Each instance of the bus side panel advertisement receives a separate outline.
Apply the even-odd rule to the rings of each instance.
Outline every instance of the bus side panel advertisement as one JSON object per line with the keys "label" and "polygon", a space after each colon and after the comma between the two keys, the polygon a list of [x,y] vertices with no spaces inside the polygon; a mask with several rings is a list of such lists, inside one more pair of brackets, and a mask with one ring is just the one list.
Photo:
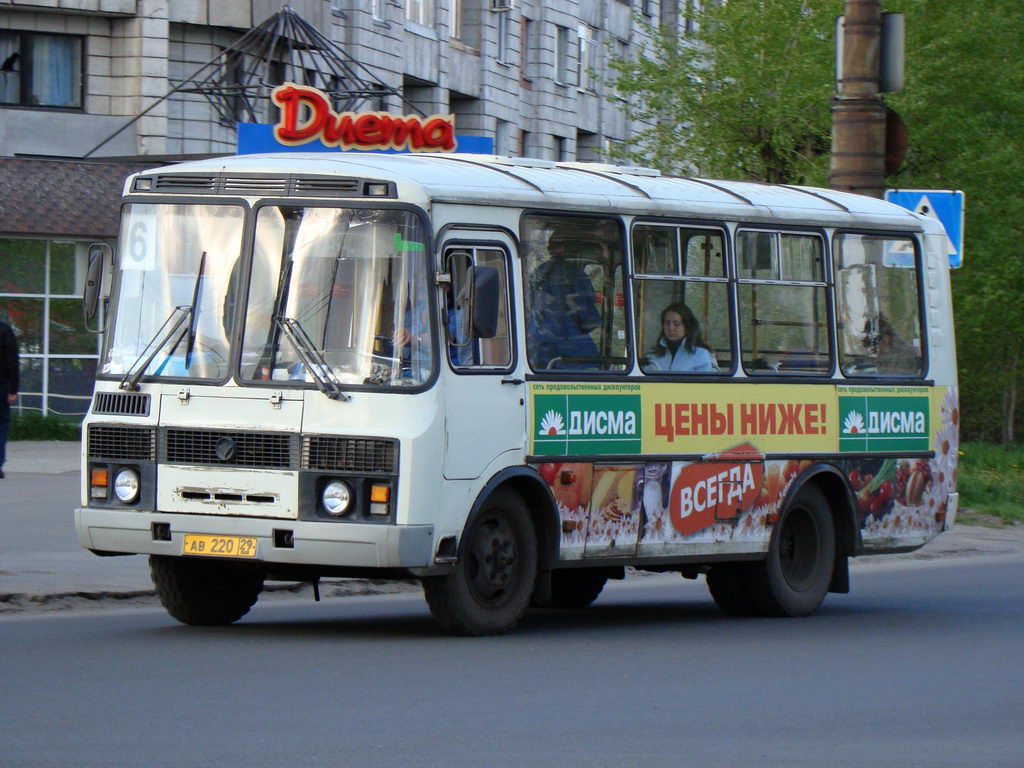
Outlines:
{"label": "bus side panel advertisement", "polygon": [[[854,496],[866,550],[931,538],[944,525],[948,492],[955,487],[959,414],[955,387],[797,387],[772,385],[686,386],[684,398],[667,395],[682,388],[659,384],[632,385],[533,384],[534,423],[533,454],[556,457],[637,453],[637,464],[544,463],[540,470],[557,500],[562,529],[562,558],[670,554],[686,544],[726,544],[757,552],[766,548],[784,497],[811,459],[758,460],[766,453],[836,454],[831,462],[846,475]],[[703,461],[641,461],[648,454],[712,453]],[[935,457],[901,458],[893,453],[928,453]],[[878,454],[843,458],[842,453]]]}
{"label": "bus side panel advertisement", "polygon": [[[955,489],[959,451],[959,418],[958,395],[956,387],[936,387],[931,391],[927,422],[930,433],[926,449],[934,453],[931,458],[878,457],[847,462],[844,466],[851,488],[854,492],[865,550],[883,550],[891,546],[928,540],[942,530],[947,518],[949,493]],[[894,441],[908,439],[901,432],[911,425],[907,410],[900,411],[902,394],[895,394],[889,399],[892,407],[879,409],[882,414],[900,414],[900,426],[894,426],[895,416],[869,416],[868,419],[889,420],[893,435],[882,435]],[[868,421],[869,434],[876,435]]]}

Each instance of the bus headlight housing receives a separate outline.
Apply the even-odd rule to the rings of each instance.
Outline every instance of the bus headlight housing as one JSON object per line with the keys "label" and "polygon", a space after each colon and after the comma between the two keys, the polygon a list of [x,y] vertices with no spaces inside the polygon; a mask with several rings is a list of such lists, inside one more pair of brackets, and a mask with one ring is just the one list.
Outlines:
{"label": "bus headlight housing", "polygon": [[113,490],[115,495],[119,501],[126,504],[134,502],[138,498],[140,489],[140,481],[139,474],[134,469],[124,468],[117,472],[114,479]]}
{"label": "bus headlight housing", "polygon": [[350,509],[353,498],[353,493],[349,485],[343,481],[337,480],[327,483],[322,492],[322,502],[324,509],[329,515],[337,517],[343,516]]}

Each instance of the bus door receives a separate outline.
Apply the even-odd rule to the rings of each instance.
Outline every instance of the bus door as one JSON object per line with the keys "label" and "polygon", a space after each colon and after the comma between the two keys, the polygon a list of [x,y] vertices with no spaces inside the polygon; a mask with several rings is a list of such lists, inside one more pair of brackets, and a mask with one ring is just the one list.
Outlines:
{"label": "bus door", "polygon": [[[442,284],[441,312],[442,324],[442,380],[445,393],[446,425],[445,478],[468,479],[479,477],[495,458],[508,451],[525,451],[526,439],[525,386],[521,358],[515,354],[514,330],[510,308],[510,273],[515,244],[503,232],[459,231],[450,233],[441,250],[441,269],[450,276],[450,284]],[[479,313],[472,313],[474,305],[495,309],[491,312],[492,328],[478,325]]]}

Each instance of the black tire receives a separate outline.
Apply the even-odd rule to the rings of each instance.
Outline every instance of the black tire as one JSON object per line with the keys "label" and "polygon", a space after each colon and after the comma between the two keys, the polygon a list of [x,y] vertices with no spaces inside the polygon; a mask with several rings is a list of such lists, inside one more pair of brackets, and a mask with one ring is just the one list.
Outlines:
{"label": "black tire", "polygon": [[761,615],[796,617],[810,615],[819,607],[828,590],[834,565],[835,549],[834,525],[826,498],[816,486],[806,485],[800,489],[782,514],[772,534],[767,558],[762,562],[751,564],[743,579],[747,594],[754,609]]}
{"label": "black tire", "polygon": [[608,579],[604,569],[587,568],[577,569],[557,570],[550,573],[551,589],[550,598],[542,601],[534,599],[533,603],[536,607],[554,609],[582,609],[590,605],[600,594]]}
{"label": "black tire", "polygon": [[499,490],[487,500],[464,534],[457,563],[450,574],[422,579],[426,601],[433,616],[443,629],[457,634],[477,636],[503,634],[513,629],[528,607],[536,580],[538,557],[535,527],[521,498],[511,491]]}
{"label": "black tire", "polygon": [[234,563],[151,555],[149,560],[152,580],[161,603],[172,617],[185,624],[215,626],[233,623],[246,614],[257,599],[263,588],[264,579],[260,573],[241,569]]}
{"label": "black tire", "polygon": [[706,577],[707,586],[712,597],[720,609],[727,614],[735,616],[750,616],[758,614],[747,593],[746,582],[750,566],[746,563],[724,563],[712,567]]}

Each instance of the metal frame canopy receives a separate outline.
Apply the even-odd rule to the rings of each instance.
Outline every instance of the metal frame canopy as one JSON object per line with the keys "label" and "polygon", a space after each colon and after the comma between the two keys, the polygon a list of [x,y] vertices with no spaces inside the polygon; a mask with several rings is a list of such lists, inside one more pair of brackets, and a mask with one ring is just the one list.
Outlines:
{"label": "metal frame canopy", "polygon": [[336,43],[321,33],[289,6],[285,6],[258,26],[251,29],[159,99],[84,155],[88,157],[119,133],[127,128],[175,93],[201,94],[214,109],[221,124],[231,126],[239,122],[258,122],[264,105],[269,106],[272,89],[287,81],[313,86],[326,94],[337,112],[355,111],[369,99],[395,96],[410,110],[423,116],[423,111],[404,98],[400,90],[388,85]]}

